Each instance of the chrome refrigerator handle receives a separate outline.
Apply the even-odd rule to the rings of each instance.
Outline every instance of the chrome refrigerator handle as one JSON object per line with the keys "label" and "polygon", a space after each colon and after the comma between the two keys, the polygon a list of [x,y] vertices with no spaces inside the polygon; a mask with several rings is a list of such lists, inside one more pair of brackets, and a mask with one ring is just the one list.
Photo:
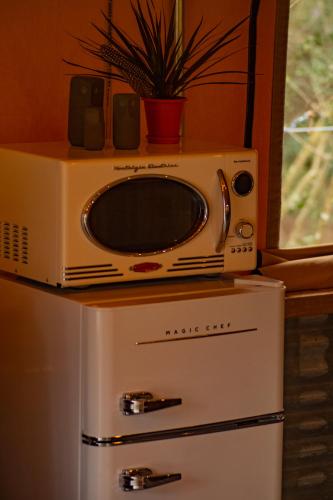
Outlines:
{"label": "chrome refrigerator handle", "polygon": [[177,481],[181,479],[181,473],[163,474],[153,474],[152,470],[148,468],[131,468],[129,469],[125,469],[121,472],[120,476],[119,481],[120,486],[123,491],[131,491],[147,489],[163,485],[172,482]]}
{"label": "chrome refrigerator handle", "polygon": [[129,392],[124,394],[121,399],[121,410],[124,415],[134,415],[156,411],[166,408],[182,404],[182,398],[162,399],[154,399],[153,395],[149,392]]}
{"label": "chrome refrigerator handle", "polygon": [[217,253],[221,253],[225,243],[228,233],[230,225],[231,213],[230,197],[228,187],[222,169],[220,169],[217,171],[221,193],[223,214],[223,219],[221,231],[220,238],[217,245],[216,250]]}

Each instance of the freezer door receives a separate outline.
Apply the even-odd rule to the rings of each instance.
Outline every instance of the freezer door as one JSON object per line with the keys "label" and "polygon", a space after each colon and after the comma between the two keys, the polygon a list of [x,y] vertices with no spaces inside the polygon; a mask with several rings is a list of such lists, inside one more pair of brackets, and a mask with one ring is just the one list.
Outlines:
{"label": "freezer door", "polygon": [[263,426],[197,436],[111,447],[95,447],[82,444],[81,500],[124,500],[133,494],[137,500],[204,500],[281,500],[282,422]]}
{"label": "freezer door", "polygon": [[97,307],[85,307],[83,312],[82,365],[82,430],[85,435],[101,438],[198,425],[274,413],[282,410],[283,370],[283,294],[280,289],[263,289],[255,293],[246,292],[216,297],[109,308]]}

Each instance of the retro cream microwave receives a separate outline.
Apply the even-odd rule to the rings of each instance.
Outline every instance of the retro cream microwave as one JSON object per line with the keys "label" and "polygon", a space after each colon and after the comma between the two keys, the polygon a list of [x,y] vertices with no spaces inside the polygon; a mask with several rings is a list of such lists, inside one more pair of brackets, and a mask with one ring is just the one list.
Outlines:
{"label": "retro cream microwave", "polygon": [[203,148],[176,150],[165,147],[157,148],[152,151],[118,152],[111,151],[92,152],[70,148],[64,143],[7,145],[0,148],[0,269],[15,274],[55,286],[63,287],[197,275],[252,270],[256,265],[257,190],[257,155],[253,149],[211,149]]}

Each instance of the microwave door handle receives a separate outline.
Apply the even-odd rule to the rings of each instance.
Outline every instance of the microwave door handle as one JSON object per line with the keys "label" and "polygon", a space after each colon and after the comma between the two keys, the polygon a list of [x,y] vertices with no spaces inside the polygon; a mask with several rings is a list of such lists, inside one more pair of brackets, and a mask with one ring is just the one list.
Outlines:
{"label": "microwave door handle", "polygon": [[223,213],[223,217],[220,237],[218,243],[216,247],[216,252],[221,253],[225,243],[228,233],[230,225],[231,213],[230,197],[228,187],[222,169],[219,169],[217,172],[221,191],[222,207]]}

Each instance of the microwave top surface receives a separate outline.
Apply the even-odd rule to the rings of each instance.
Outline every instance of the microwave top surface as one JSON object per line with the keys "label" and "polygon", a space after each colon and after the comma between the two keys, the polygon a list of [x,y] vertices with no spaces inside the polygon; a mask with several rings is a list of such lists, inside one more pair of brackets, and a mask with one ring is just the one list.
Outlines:
{"label": "microwave top surface", "polygon": [[22,143],[4,144],[0,145],[0,157],[2,152],[9,152],[47,158],[62,162],[70,162],[98,160],[117,160],[119,161],[128,159],[132,161],[136,159],[151,158],[165,156],[185,157],[195,155],[221,155],[230,153],[235,154],[252,150],[247,149],[240,147],[228,146],[224,146],[214,143],[204,143],[187,141],[176,145],[164,145],[144,144],[137,150],[117,150],[110,148],[106,148],[100,151],[90,151],[77,147],[72,147],[66,142]]}

